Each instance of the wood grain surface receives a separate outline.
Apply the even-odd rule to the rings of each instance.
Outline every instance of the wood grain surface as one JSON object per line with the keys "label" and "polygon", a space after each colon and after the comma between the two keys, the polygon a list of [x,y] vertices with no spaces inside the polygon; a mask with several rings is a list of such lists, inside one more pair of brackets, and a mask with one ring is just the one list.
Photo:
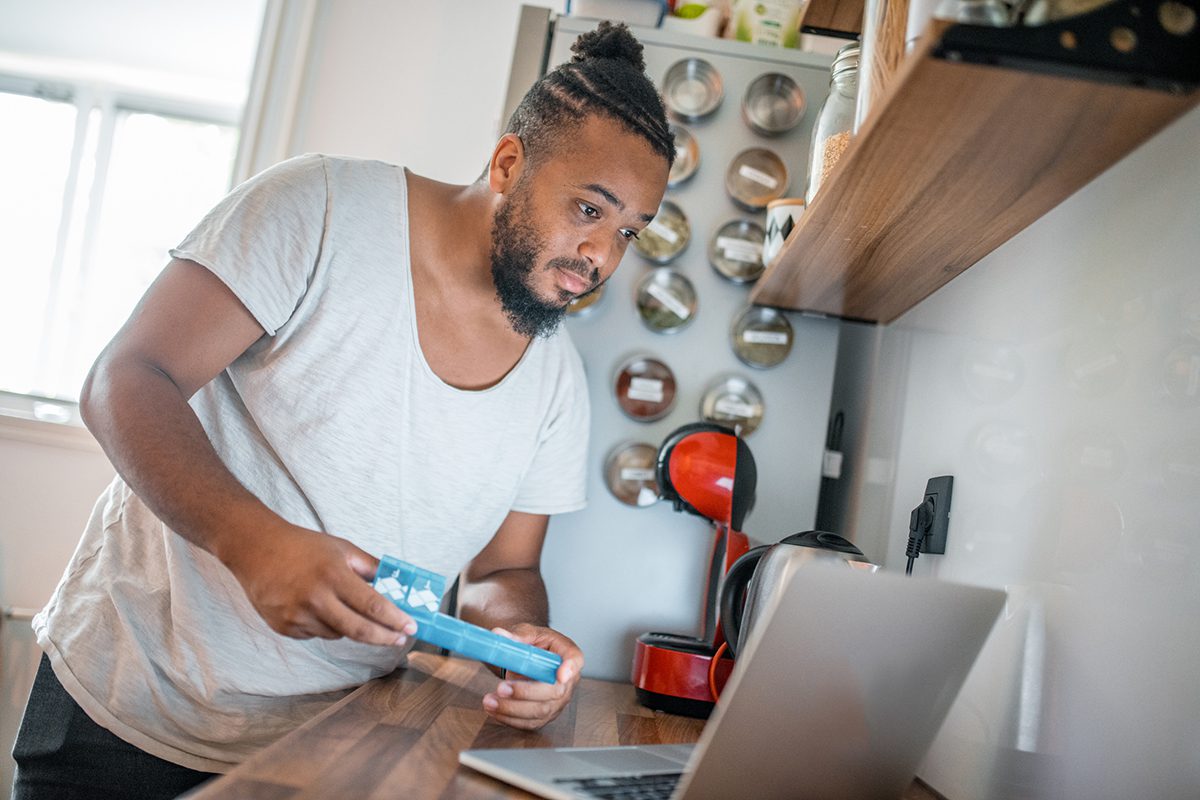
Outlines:
{"label": "wood grain surface", "polygon": [[[497,679],[478,662],[414,652],[407,668],[364,685],[322,714],[224,776],[187,795],[188,800],[306,800],[310,798],[382,799],[464,798],[470,800],[534,797],[457,764],[458,752],[469,748],[590,746],[695,742],[704,726],[702,721],[648,710],[637,703],[632,685],[582,679],[571,703],[559,718],[538,732],[523,732],[494,722],[481,710],[481,696],[495,687]],[[938,797],[918,782],[905,795],[905,800],[934,800]]]}
{"label": "wood grain surface", "polygon": [[802,18],[802,29],[810,29],[826,33],[838,32],[856,38],[863,28],[863,16],[865,0],[811,0]]}
{"label": "wood grain surface", "polygon": [[884,323],[892,321],[1019,232],[1200,101],[1200,91],[1185,95],[943,60],[932,57],[929,52],[948,23],[935,21],[914,55],[904,62],[891,90],[867,120],[750,296],[753,303]]}
{"label": "wood grain surface", "polygon": [[856,127],[863,127],[871,109],[877,107],[887,92],[892,80],[905,56],[906,36],[909,8],[909,0],[874,0],[865,4],[859,74],[859,86],[856,110]]}

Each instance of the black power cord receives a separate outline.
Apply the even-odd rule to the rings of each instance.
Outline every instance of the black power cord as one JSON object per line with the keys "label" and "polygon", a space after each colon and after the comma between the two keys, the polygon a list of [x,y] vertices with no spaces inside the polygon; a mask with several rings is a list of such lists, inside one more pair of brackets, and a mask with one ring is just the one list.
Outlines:
{"label": "black power cord", "polygon": [[911,512],[909,534],[906,550],[907,559],[906,574],[911,576],[914,562],[919,556],[921,545],[931,529],[934,521],[935,506],[932,498],[928,497]]}

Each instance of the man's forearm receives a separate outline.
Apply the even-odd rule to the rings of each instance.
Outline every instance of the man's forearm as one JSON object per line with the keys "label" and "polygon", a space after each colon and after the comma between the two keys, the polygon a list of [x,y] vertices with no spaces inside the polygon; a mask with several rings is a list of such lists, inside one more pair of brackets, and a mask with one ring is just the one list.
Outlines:
{"label": "man's forearm", "polygon": [[170,377],[146,364],[109,362],[89,375],[80,404],[83,418],[124,480],[160,519],[180,535],[224,560],[236,530],[278,524],[281,519],[243,487],[222,463],[195,414]]}
{"label": "man's forearm", "polygon": [[464,620],[488,629],[496,627],[509,627],[518,623],[547,626],[549,622],[548,598],[540,571],[535,568],[517,568],[497,571],[470,581],[465,572],[460,579],[458,606],[459,616]]}

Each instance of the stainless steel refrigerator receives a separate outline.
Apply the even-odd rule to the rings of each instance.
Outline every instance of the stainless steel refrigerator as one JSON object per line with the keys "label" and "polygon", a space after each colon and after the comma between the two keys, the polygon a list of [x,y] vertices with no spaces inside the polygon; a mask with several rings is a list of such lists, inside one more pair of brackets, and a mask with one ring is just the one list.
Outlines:
{"label": "stainless steel refrigerator", "polygon": [[[712,534],[705,520],[673,511],[666,501],[639,507],[620,502],[605,483],[605,460],[617,445],[633,441],[657,446],[673,429],[701,419],[700,405],[708,385],[727,375],[749,381],[762,396],[762,420],[746,438],[758,468],[757,501],[744,526],[752,540],[769,543],[814,526],[839,329],[836,321],[787,312],[792,330],[791,349],[781,363],[766,369],[747,365],[732,350],[731,326],[747,306],[751,283],[736,283],[717,273],[707,251],[719,228],[732,220],[751,220],[765,227],[765,214],[736,206],[725,188],[730,161],[747,148],[767,148],[778,156],[790,174],[784,197],[803,197],[812,124],[828,89],[831,56],[635,27],[634,32],[643,45],[648,74],[659,86],[672,66],[688,58],[700,58],[716,70],[723,82],[724,98],[714,113],[695,122],[678,119],[699,145],[699,166],[694,175],[666,194],[688,217],[692,236],[682,254],[667,266],[689,279],[698,303],[687,324],[672,333],[659,333],[646,325],[634,302],[640,281],[657,266],[630,248],[599,301],[565,323],[586,365],[592,413],[587,509],[552,519],[542,567],[551,599],[552,625],[574,638],[585,651],[587,676],[628,680],[635,636],[647,630],[699,634],[702,596]],[[598,20],[552,16],[548,10],[524,7],[514,54],[505,119],[538,75],[570,58],[570,47],[579,34],[596,27]],[[634,354],[648,354],[670,367],[677,387],[673,406],[664,417],[647,423],[624,413],[614,391],[617,370]],[[763,136],[747,125],[742,108],[745,91],[756,78],[773,72],[789,76],[800,89],[806,108],[797,126],[782,135]]]}

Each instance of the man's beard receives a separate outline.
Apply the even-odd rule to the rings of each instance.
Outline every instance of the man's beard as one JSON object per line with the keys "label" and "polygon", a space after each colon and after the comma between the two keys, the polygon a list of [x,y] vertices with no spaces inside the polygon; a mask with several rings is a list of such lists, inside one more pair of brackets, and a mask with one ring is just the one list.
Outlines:
{"label": "man's beard", "polygon": [[[534,270],[545,245],[536,231],[524,221],[526,206],[519,186],[512,197],[495,213],[491,246],[491,271],[498,298],[513,330],[522,335],[548,337],[556,331],[566,312],[567,305],[576,296],[564,290],[558,290],[558,303],[549,302],[538,296],[533,287]],[[563,269],[578,275],[595,286],[600,274],[585,261],[557,257],[546,264],[545,270]]]}

